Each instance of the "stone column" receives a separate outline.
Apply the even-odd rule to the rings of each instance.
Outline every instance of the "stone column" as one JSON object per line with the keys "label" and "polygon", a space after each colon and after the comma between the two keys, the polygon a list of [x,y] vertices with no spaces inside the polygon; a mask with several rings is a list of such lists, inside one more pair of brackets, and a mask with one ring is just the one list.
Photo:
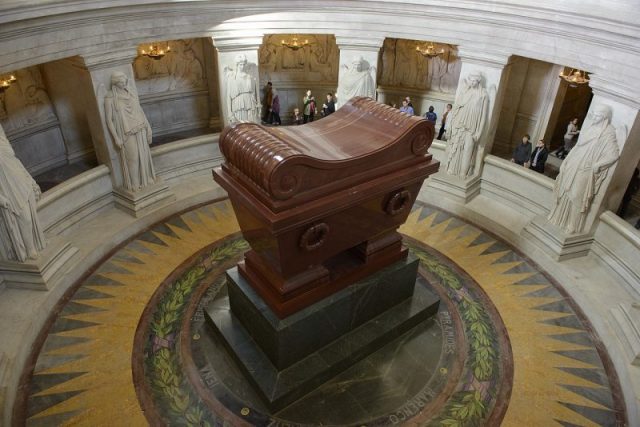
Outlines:
{"label": "stone column", "polygon": [[[594,160],[584,159],[572,150],[571,154],[564,160],[561,172],[565,169],[568,177],[570,165],[587,168],[594,177],[596,185],[584,184],[582,179],[572,180],[572,186],[577,188],[576,193],[585,194],[593,193],[593,197],[581,207],[579,212],[582,219],[577,227],[574,221],[558,219],[558,214],[547,217],[536,217],[523,231],[531,237],[535,244],[560,260],[582,256],[589,252],[595,231],[598,225],[600,215],[607,210],[616,212],[634,170],[640,159],[640,147],[632,143],[640,138],[640,95],[632,88],[622,86],[618,83],[597,75],[591,75],[590,85],[594,93],[587,117],[582,126],[577,144],[589,141],[588,144],[597,144],[599,148]],[[612,126],[595,136],[589,130],[598,120],[597,116],[608,109],[611,113],[611,118],[606,119]],[[562,187],[558,186],[561,181],[556,178],[556,188],[560,189],[559,196],[553,195],[552,208],[562,202]],[[592,170],[604,163],[599,172]]]}
{"label": "stone column", "polygon": [[[448,131],[453,132],[451,128],[455,121],[456,103],[463,108],[473,108],[477,110],[476,135],[459,133],[460,137],[455,142],[451,132],[447,142],[447,149],[438,174],[432,175],[428,181],[429,186],[440,191],[462,203],[467,203],[480,192],[480,179],[485,155],[491,153],[504,96],[507,74],[505,69],[511,55],[503,52],[491,52],[484,49],[467,46],[460,46],[458,52],[462,65],[453,110],[448,119]],[[473,86],[474,76],[480,76],[479,89]],[[469,86],[478,93],[472,96],[465,93]],[[482,96],[483,101],[474,102],[469,99]],[[456,167],[454,162],[461,162],[469,167]]]}
{"label": "stone column", "polygon": [[338,81],[338,87],[336,93],[336,108],[338,108],[348,101],[352,96],[368,96],[376,99],[377,77],[378,62],[379,52],[384,42],[384,38],[375,38],[371,37],[365,38],[350,37],[337,35],[336,40],[340,53],[340,61]]}
{"label": "stone column", "polygon": [[[258,51],[263,39],[262,35],[253,35],[249,37],[242,37],[220,36],[214,35],[212,39],[217,52],[217,65],[220,100],[220,114],[224,127],[237,119],[260,123],[261,87],[258,70]],[[248,74],[251,78],[246,80],[252,80],[251,84],[255,83],[257,90],[255,95],[248,92],[243,95],[248,98],[255,96],[255,101],[258,108],[257,121],[255,113],[250,113],[248,117],[242,117],[248,113],[240,112],[232,112],[231,98],[229,92],[229,85],[233,85],[238,72],[238,62],[240,58],[246,59],[244,67],[240,72]]]}
{"label": "stone column", "polygon": [[222,126],[222,118],[220,110],[220,98],[219,69],[217,59],[217,54],[211,38],[205,38],[203,43],[204,63],[206,70],[207,87],[209,92],[209,112],[210,110],[209,128],[216,130],[221,130]]}
{"label": "stone column", "polygon": [[107,126],[105,112],[105,97],[111,88],[111,76],[116,72],[121,72],[127,77],[129,86],[135,89],[135,80],[132,64],[137,54],[137,47],[133,47],[115,52],[106,52],[82,56],[83,63],[88,72],[93,93],[93,102],[89,102],[87,115],[95,150],[99,163],[107,165],[111,171],[116,206],[135,216],[140,216],[169,202],[175,200],[175,195],[169,191],[168,185],[164,184],[160,177],[156,177],[156,182],[134,192],[125,189],[121,158]]}

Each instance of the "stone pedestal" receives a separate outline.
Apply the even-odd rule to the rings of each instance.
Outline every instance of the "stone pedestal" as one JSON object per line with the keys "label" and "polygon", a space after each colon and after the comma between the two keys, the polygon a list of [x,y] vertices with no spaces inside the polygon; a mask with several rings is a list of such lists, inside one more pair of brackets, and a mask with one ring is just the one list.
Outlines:
{"label": "stone pedestal", "polygon": [[0,261],[0,286],[5,286],[24,289],[45,290],[53,288],[66,272],[74,256],[79,250],[67,242],[57,244],[51,241],[47,248],[39,254],[38,258],[34,260],[30,260],[24,263],[5,261]]}
{"label": "stone pedestal", "polygon": [[136,217],[140,217],[145,215],[150,211],[157,209],[162,206],[174,201],[176,197],[169,189],[168,185],[157,178],[157,182],[142,189],[136,192],[131,192],[125,189],[121,188],[114,190],[114,197],[117,207]]}
{"label": "stone pedestal", "polygon": [[474,177],[467,179],[461,179],[457,177],[449,175],[444,171],[439,172],[430,176],[426,183],[427,186],[438,191],[442,192],[444,196],[453,199],[459,203],[465,204],[469,202],[480,193],[480,177]]}
{"label": "stone pedestal", "polygon": [[538,216],[523,229],[523,237],[529,240],[544,251],[550,257],[558,261],[585,256],[589,252],[594,239],[592,234],[585,233],[568,235],[559,227],[552,224],[547,221],[546,217]]}
{"label": "stone pedestal", "polygon": [[409,260],[400,261],[284,319],[279,319],[235,268],[227,271],[228,296],[217,298],[206,310],[206,317],[212,328],[223,341],[238,364],[270,409],[277,411],[310,392],[328,380],[436,313],[440,299],[429,290],[421,277],[416,287],[418,260],[410,256]]}

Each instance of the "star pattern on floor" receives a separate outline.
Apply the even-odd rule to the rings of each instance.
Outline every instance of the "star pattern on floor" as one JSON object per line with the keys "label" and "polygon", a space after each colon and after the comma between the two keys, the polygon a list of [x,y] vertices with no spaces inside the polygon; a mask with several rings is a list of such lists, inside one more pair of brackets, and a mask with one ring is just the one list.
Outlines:
{"label": "star pattern on floor", "polygon": [[609,378],[594,342],[600,342],[578,313],[567,296],[527,260],[498,239],[450,214],[431,207],[418,204],[399,231],[432,247],[452,260],[478,282],[496,307],[507,329],[513,352],[514,366],[514,379],[510,402],[503,422],[505,426],[579,425],[584,426],[621,425],[624,417],[620,408],[615,405],[610,386]]}
{"label": "star pattern on floor", "polygon": [[[23,400],[27,425],[148,425],[137,398],[131,369],[134,335],[143,311],[161,283],[188,258],[213,242],[238,231],[238,225],[229,203],[222,201],[174,216],[150,228],[119,249],[82,282],[51,325],[29,382],[28,395]],[[610,380],[599,341],[568,297],[530,262],[498,239],[476,227],[433,207],[417,204],[400,232],[432,247],[453,261],[479,284],[496,307],[507,329],[513,352],[514,374],[512,394],[503,424],[507,426],[538,425],[615,425],[624,423],[624,414],[617,383]]]}
{"label": "star pattern on floor", "polygon": [[31,394],[28,399],[27,426],[72,425],[148,425],[138,403],[132,376],[131,363],[134,335],[145,306],[160,284],[187,258],[205,246],[239,230],[229,202],[220,202],[172,218],[154,226],[120,249],[83,282],[52,325],[35,367],[31,383]]}

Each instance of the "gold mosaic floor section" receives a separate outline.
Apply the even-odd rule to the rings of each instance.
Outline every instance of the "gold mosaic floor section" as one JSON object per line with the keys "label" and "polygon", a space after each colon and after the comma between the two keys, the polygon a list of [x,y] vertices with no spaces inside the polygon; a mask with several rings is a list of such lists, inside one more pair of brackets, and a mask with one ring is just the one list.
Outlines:
{"label": "gold mosaic floor section", "polygon": [[[82,283],[70,303],[65,305],[47,335],[33,372],[29,395],[23,402],[26,425],[141,426],[148,425],[138,403],[131,368],[134,335],[143,310],[160,284],[188,258],[209,244],[239,230],[229,202],[223,201],[173,217],[142,234],[119,250]],[[434,208],[417,206],[399,231],[434,248],[449,258],[480,284],[496,306],[507,328],[514,356],[514,381],[510,402],[503,426],[612,425],[620,398],[614,392],[615,404],[609,396],[610,387],[597,351],[590,342],[592,335],[567,307],[567,300],[543,275],[504,244],[475,227]]]}

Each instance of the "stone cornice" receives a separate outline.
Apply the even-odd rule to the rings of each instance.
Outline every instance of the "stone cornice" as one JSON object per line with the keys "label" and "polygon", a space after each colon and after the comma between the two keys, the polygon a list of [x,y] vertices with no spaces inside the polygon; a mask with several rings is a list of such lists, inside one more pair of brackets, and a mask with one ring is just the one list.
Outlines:
{"label": "stone cornice", "polygon": [[138,55],[137,47],[130,47],[118,51],[104,52],[82,55],[85,67],[90,71],[115,67],[117,66],[131,64]]}
{"label": "stone cornice", "polygon": [[601,76],[597,74],[590,74],[589,76],[590,80],[589,85],[595,95],[599,95],[613,100],[629,106],[636,109],[640,110],[640,87],[632,85],[625,81],[616,80],[614,76]]}
{"label": "stone cornice", "polygon": [[373,51],[377,52],[382,46],[384,42],[384,37],[376,36],[363,36],[361,37],[347,36],[336,34],[336,42],[340,50],[348,49],[349,50]]}
{"label": "stone cornice", "polygon": [[214,45],[219,52],[227,52],[250,51],[257,50],[261,45],[263,41],[263,33],[254,33],[256,32],[243,35],[232,34],[232,33],[214,34],[212,38]]}
{"label": "stone cornice", "polygon": [[458,46],[458,55],[463,62],[470,63],[502,69],[506,66],[509,61],[511,54],[504,52],[493,52],[485,50],[481,48],[467,45]]}

